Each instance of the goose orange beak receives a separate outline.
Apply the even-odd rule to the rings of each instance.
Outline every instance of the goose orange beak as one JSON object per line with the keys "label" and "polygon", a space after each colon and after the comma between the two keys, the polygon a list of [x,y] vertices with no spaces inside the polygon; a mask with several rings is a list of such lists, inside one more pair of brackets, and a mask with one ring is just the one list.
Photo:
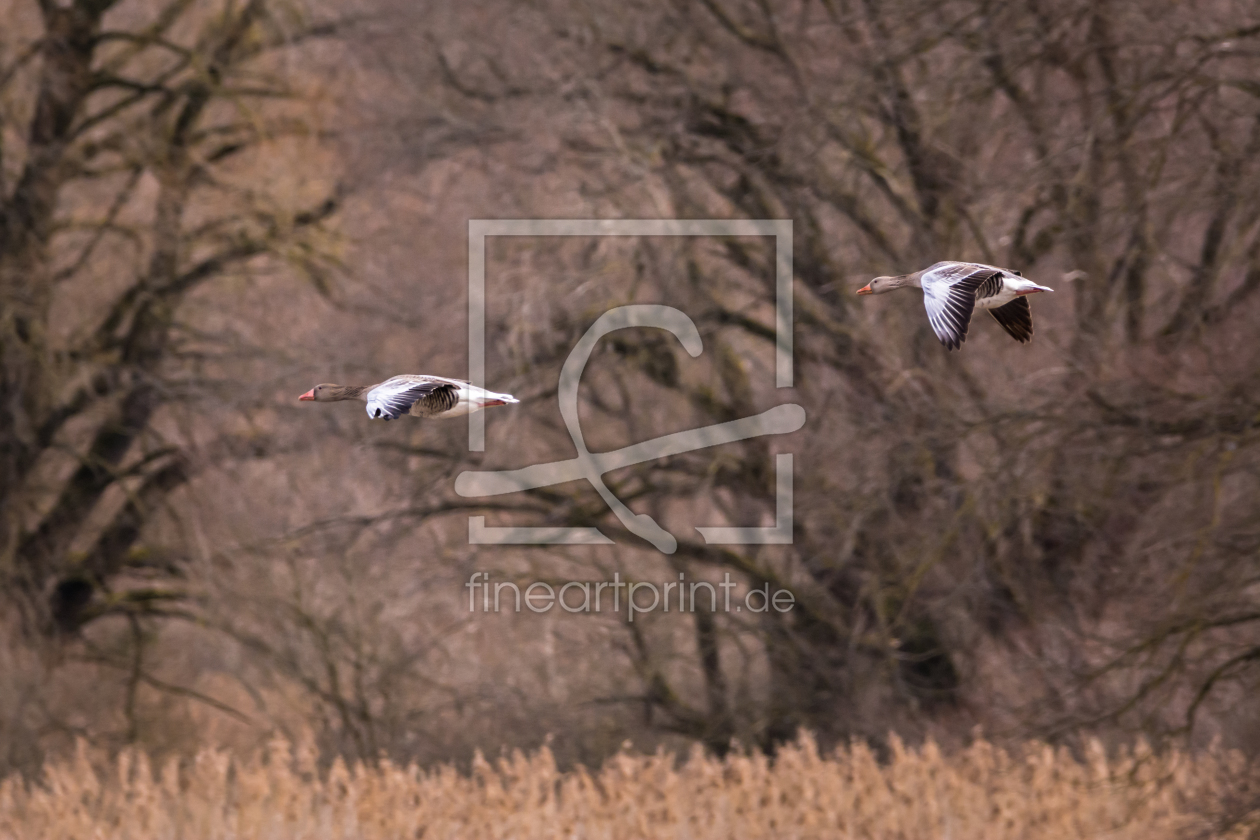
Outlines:
{"label": "goose orange beak", "polygon": [[874,294],[869,283],[867,285],[857,291],[856,294],[861,295],[865,295]]}
{"label": "goose orange beak", "polygon": [[307,392],[303,394],[299,397],[299,401],[315,401],[314,389],[313,388]]}

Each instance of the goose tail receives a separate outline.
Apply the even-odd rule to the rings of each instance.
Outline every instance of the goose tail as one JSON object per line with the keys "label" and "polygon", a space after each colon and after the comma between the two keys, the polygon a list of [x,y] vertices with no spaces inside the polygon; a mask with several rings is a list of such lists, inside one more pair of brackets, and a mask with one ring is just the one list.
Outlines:
{"label": "goose tail", "polygon": [[510,394],[494,392],[474,387],[469,387],[461,402],[465,403],[467,411],[478,411],[487,407],[515,404],[520,401]]}

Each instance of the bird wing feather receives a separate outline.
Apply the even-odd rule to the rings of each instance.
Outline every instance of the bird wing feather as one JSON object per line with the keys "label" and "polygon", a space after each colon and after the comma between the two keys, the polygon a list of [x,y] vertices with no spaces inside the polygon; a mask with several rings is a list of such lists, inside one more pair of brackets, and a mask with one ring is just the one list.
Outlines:
{"label": "bird wing feather", "polygon": [[947,263],[933,266],[921,278],[925,304],[930,324],[939,340],[950,349],[958,349],[965,340],[977,297],[983,288],[995,281],[1000,289],[1001,269],[970,263]]}
{"label": "bird wing feather", "polygon": [[416,381],[408,377],[396,377],[380,384],[367,393],[367,413],[370,418],[387,420],[395,419],[407,413],[416,402],[431,396],[437,392],[446,390],[455,391],[458,387],[450,382],[434,378]]}
{"label": "bird wing feather", "polygon": [[1000,307],[989,310],[998,323],[1014,338],[1021,343],[1025,343],[1031,340],[1033,333],[1033,326],[1030,303],[1026,297],[1019,297]]}

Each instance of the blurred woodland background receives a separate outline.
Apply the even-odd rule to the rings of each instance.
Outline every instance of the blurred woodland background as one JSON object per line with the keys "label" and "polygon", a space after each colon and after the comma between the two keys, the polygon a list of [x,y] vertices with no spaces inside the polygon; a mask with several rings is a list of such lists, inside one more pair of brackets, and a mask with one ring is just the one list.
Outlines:
{"label": "blurred woodland background", "polygon": [[[31,770],[75,741],[180,755],[203,745],[250,750],[277,732],[347,758],[466,761],[474,751],[550,744],[560,762],[596,764],[621,747],[776,747],[806,727],[826,746],[852,737],[964,744],[979,727],[992,740],[1164,739],[1260,750],[1260,8],[1242,0],[614,0],[360,0],[0,0],[0,773]],[[523,402],[487,413],[487,452],[470,455],[463,421],[369,423],[358,404],[313,406],[295,400],[316,382],[371,383],[404,371],[466,376],[467,220],[470,218],[790,218],[794,225],[796,389],[773,389],[773,242],[760,239],[493,239],[487,256],[487,384]],[[576,340],[607,307],[633,302],[673,304],[696,320],[706,347],[695,360],[662,331],[624,330],[601,342],[582,382],[583,431],[596,452],[797,401],[809,414],[804,430],[639,465],[607,476],[614,493],[679,536],[679,552],[666,556],[624,531],[585,482],[479,502],[454,495],[454,476],[468,468],[507,468],[574,456],[554,399],[560,366]],[[469,613],[465,583],[478,570],[498,580],[721,579],[792,590],[791,613],[515,614]],[[855,298],[871,276],[913,271],[941,258],[1007,265],[1056,290],[1035,300],[1036,339],[1021,347],[980,315],[961,354],[946,352],[931,334],[917,294]],[[775,452],[795,452],[795,539],[791,546],[706,546],[693,526],[773,522]],[[468,545],[469,512],[495,523],[598,525],[617,546],[505,548]]]}

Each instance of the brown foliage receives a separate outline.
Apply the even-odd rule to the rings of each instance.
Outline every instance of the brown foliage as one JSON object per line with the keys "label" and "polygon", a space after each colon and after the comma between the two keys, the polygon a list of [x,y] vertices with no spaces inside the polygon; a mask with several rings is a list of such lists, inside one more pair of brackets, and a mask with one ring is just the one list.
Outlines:
{"label": "brown foliage", "polygon": [[1194,757],[1178,752],[1155,754],[1145,747],[1110,758],[1096,742],[1081,761],[1043,744],[1029,743],[1013,754],[982,741],[950,757],[931,742],[912,750],[894,740],[889,761],[882,763],[863,745],[821,755],[812,740],[803,736],[771,760],[757,754],[713,758],[696,749],[682,764],[668,755],[612,757],[599,771],[559,771],[548,749],[527,756],[519,752],[492,764],[478,756],[469,775],[443,765],[428,770],[391,764],[317,767],[313,745],[303,742],[295,752],[282,740],[245,759],[206,749],[184,765],[174,759],[158,768],[142,753],[128,750],[100,771],[81,744],[76,760],[49,764],[33,785],[12,778],[0,785],[0,838],[150,837],[333,838],[459,837],[758,838],[766,837],[909,838],[956,836],[976,838],[1115,838],[1244,837],[1255,817],[1220,823],[1209,814],[1245,767],[1238,756],[1217,750]]}

